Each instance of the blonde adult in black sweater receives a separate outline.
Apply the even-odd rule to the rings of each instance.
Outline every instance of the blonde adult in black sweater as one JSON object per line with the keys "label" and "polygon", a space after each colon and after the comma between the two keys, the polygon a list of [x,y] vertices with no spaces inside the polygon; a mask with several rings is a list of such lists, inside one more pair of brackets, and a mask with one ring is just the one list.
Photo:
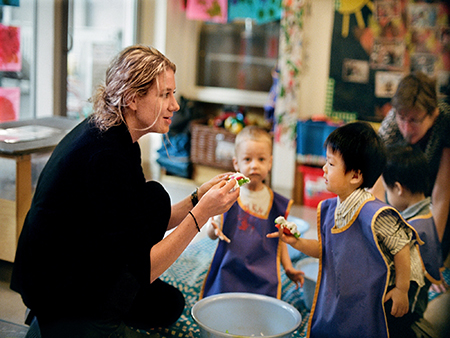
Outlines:
{"label": "blonde adult in black sweater", "polygon": [[[107,72],[105,85],[100,87],[94,98],[94,113],[71,131],[57,146],[42,173],[18,245],[11,284],[11,288],[21,294],[24,302],[36,317],[43,337],[108,337],[133,335],[128,326],[144,329],[170,325],[178,319],[184,309],[184,299],[180,291],[157,279],[179,256],[209,218],[227,211],[239,196],[239,189],[231,191],[236,181],[225,182],[225,175],[218,176],[199,187],[196,198],[189,196],[172,206],[167,192],[158,182],[145,180],[141,165],[139,138],[150,132],[163,134],[168,132],[172,116],[180,108],[175,98],[175,65],[155,49],[144,46],[131,46],[122,51],[113,61]],[[176,228],[165,238],[165,231]]]}

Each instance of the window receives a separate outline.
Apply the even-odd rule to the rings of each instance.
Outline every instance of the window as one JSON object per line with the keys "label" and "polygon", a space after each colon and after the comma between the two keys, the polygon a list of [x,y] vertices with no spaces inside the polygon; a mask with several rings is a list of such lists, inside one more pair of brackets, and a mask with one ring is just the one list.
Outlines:
{"label": "window", "polygon": [[36,92],[35,87],[35,78],[36,62],[35,58],[36,8],[36,0],[20,0],[20,6],[0,6],[0,54],[0,122],[4,122],[12,120],[27,119],[35,117],[35,98]]}
{"label": "window", "polygon": [[91,105],[88,101],[97,86],[104,81],[107,68],[113,57],[126,46],[135,43],[136,19],[136,12],[137,0],[69,0],[68,48],[67,63],[68,68],[67,75],[67,116],[74,118],[83,118],[91,113]]}

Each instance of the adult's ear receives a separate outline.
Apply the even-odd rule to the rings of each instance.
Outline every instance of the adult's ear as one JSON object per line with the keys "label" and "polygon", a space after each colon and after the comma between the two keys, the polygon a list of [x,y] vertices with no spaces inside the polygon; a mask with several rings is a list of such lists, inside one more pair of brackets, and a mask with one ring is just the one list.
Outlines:
{"label": "adult's ear", "polygon": [[136,111],[137,109],[137,102],[136,97],[138,96],[134,95],[132,97],[128,98],[126,103],[127,107],[128,107],[132,110]]}

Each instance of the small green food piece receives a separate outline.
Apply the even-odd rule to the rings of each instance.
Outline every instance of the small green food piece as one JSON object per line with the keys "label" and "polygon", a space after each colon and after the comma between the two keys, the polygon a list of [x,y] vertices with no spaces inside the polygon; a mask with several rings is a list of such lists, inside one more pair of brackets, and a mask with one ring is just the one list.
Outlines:
{"label": "small green food piece", "polygon": [[235,173],[229,176],[229,179],[234,179],[236,180],[239,187],[245,184],[250,182],[250,179],[244,175],[238,172]]}

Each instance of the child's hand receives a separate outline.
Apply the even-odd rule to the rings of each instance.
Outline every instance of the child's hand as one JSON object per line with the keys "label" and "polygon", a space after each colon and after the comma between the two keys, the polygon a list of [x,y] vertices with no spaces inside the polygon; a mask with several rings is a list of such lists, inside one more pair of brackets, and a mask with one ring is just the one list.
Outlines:
{"label": "child's hand", "polygon": [[303,287],[304,281],[304,272],[300,270],[298,270],[292,267],[285,269],[285,272],[289,279],[293,281],[296,285],[296,289],[298,289],[299,285],[301,287]]}
{"label": "child's hand", "polygon": [[211,220],[211,223],[215,230],[214,229],[214,234],[221,240],[223,240],[227,242],[228,243],[232,242],[231,241],[228,237],[224,235],[222,231],[219,227],[217,223],[213,220]]}
{"label": "child's hand", "polygon": [[437,293],[443,293],[447,291],[450,287],[445,281],[443,277],[442,271],[440,271],[440,275],[442,283],[438,284],[434,284],[434,282],[431,286],[430,289]]}
{"label": "child's hand", "polygon": [[444,280],[443,281],[441,284],[432,284],[430,288],[430,290],[431,290],[437,293],[444,293],[449,288],[447,284],[446,284]]}
{"label": "child's hand", "polygon": [[409,309],[408,291],[405,291],[400,289],[396,287],[395,287],[387,293],[385,297],[385,302],[389,300],[390,299],[392,299],[392,305],[391,314],[395,317],[401,317],[407,313]]}
{"label": "child's hand", "polygon": [[288,235],[284,233],[283,228],[282,230],[281,226],[278,232],[270,233],[265,236],[268,238],[279,238],[284,242],[291,245],[295,245],[295,244],[298,240],[297,238],[292,235]]}

